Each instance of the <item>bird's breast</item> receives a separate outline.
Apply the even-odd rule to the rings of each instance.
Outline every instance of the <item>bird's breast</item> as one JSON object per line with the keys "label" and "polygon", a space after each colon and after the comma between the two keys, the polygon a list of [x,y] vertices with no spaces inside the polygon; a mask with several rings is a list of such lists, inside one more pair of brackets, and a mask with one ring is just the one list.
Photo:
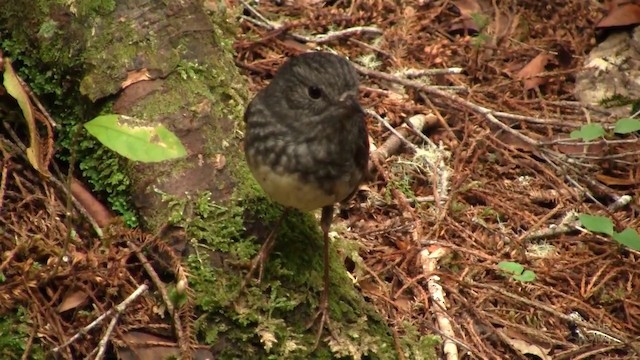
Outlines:
{"label": "bird's breast", "polygon": [[304,177],[297,173],[281,172],[276,172],[271,166],[265,165],[260,165],[250,168],[253,174],[259,184],[268,196],[274,201],[288,207],[292,207],[304,211],[309,211],[326,206],[334,204],[345,199],[354,189],[353,181],[349,181],[349,179],[342,179],[335,181],[325,181],[321,184]]}

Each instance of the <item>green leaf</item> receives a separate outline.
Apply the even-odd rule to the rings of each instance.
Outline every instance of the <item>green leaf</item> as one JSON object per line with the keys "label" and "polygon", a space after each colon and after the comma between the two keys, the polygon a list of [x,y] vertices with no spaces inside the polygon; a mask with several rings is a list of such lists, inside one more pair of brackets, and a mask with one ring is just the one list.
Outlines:
{"label": "green leaf", "polygon": [[603,233],[611,236],[614,233],[613,228],[613,222],[609,218],[601,216],[595,216],[587,214],[580,214],[579,219],[583,227],[590,231],[599,233]]}
{"label": "green leaf", "polygon": [[624,118],[617,121],[615,125],[614,132],[620,134],[624,134],[631,133],[636,131],[640,131],[640,120],[631,118]]}
{"label": "green leaf", "polygon": [[582,126],[579,130],[575,130],[570,133],[570,137],[574,139],[582,139],[585,141],[590,141],[596,139],[605,135],[605,130],[600,124],[596,124],[592,123],[593,124],[587,124]]}
{"label": "green leaf", "polygon": [[634,250],[640,251],[640,236],[636,230],[629,228],[625,228],[622,232],[618,233],[614,233],[612,238],[621,244],[626,246]]}
{"label": "green leaf", "polygon": [[510,274],[511,278],[518,281],[525,282],[531,282],[535,280],[536,276],[534,272],[529,270],[525,270],[524,266],[516,262],[503,261],[503,262],[498,263],[498,267],[504,272]]}
{"label": "green leaf", "polygon": [[526,270],[520,275],[516,275],[512,276],[513,278],[514,279],[523,282],[531,282],[535,281],[536,277],[536,275],[533,271],[527,270]]}
{"label": "green leaf", "polygon": [[516,262],[503,261],[503,262],[498,263],[498,266],[501,270],[510,274],[518,275],[522,274],[524,270],[524,266]]}
{"label": "green leaf", "polygon": [[161,124],[155,125],[150,125],[137,119],[121,115],[103,115],[95,118],[84,125],[88,132],[99,140],[102,144],[121,155],[131,160],[145,162],[158,162],[186,156],[186,150],[176,135]]}

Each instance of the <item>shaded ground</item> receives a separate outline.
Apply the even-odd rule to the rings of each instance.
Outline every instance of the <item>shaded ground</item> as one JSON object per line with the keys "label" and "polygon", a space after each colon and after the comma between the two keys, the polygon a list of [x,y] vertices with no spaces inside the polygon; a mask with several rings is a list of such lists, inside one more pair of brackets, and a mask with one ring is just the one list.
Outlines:
{"label": "shaded ground", "polygon": [[[605,111],[587,108],[574,101],[574,80],[595,40],[594,25],[604,12],[592,2],[575,1],[537,2],[502,2],[496,7],[458,2],[463,11],[482,14],[462,21],[458,10],[448,3],[365,0],[349,4],[339,1],[329,6],[300,1],[279,6],[265,1],[254,9],[266,19],[246,9],[242,22],[244,31],[235,44],[238,66],[245,69],[255,93],[287,57],[310,49],[332,49],[359,64],[362,75],[361,102],[396,129],[415,114],[427,114],[424,133],[438,146],[431,146],[408,129],[400,130],[411,143],[387,157],[383,151],[401,143],[378,118],[368,117],[371,138],[376,147],[375,180],[363,188],[349,208],[342,210],[333,230],[363,245],[357,253],[346,254],[347,264],[363,293],[394,326],[398,340],[410,329],[426,334],[445,332],[454,339],[459,352],[485,359],[524,358],[521,354],[558,359],[626,359],[639,357],[640,307],[638,252],[623,248],[610,238],[576,230],[574,212],[605,215],[614,220],[617,229],[639,228],[640,171],[637,135],[587,146],[567,140],[569,133],[588,121],[609,124],[618,119]],[[141,262],[124,242],[140,245],[152,241],[138,232],[109,235],[116,240],[108,250],[81,233],[69,244],[64,184],[45,185],[23,159],[4,161],[2,190],[1,249],[6,249],[0,268],[8,280],[2,285],[0,310],[30,298],[33,314],[52,314],[51,304],[64,303],[72,309],[90,296],[92,304],[107,309],[131,294],[144,279]],[[89,321],[80,315],[33,318],[38,326],[26,336],[54,339]],[[36,270],[33,265],[59,256],[61,245],[68,249],[69,261],[87,263],[86,272],[39,272],[37,280],[25,285],[23,274]],[[536,88],[517,77],[522,68],[543,53],[547,62]],[[518,262],[537,276],[534,282],[517,282],[497,269],[500,261]],[[129,308],[126,323],[145,325],[156,304],[146,299]],[[463,74],[452,70],[421,77],[421,70],[463,68]],[[444,308],[432,301],[439,284],[444,290]],[[94,337],[78,343],[89,353],[100,338]],[[585,321],[577,332],[570,319],[577,312]],[[634,196],[629,205],[617,202],[623,194]],[[36,292],[39,282],[56,285]],[[353,27],[368,27],[355,32],[339,32]],[[17,238],[33,240],[28,244],[15,244]],[[2,142],[5,157],[12,145]],[[74,252],[75,246],[84,246],[89,250]],[[459,30],[465,28],[475,36],[466,36]]]}
{"label": "shaded ground", "polygon": [[[429,276],[437,275],[444,290],[446,309],[459,350],[483,358],[517,358],[517,352],[558,359],[637,357],[628,344],[640,334],[639,252],[620,247],[614,240],[575,229],[575,212],[610,216],[618,230],[639,228],[640,171],[637,135],[621,141],[597,142],[589,147],[568,139],[568,134],[588,121],[611,125],[617,118],[574,102],[574,80],[588,52],[596,44],[594,25],[605,12],[594,3],[578,1],[532,2],[503,1],[497,8],[466,2],[447,3],[364,0],[324,7],[312,1],[296,1],[279,6],[265,1],[253,11],[245,11],[244,33],[236,44],[239,66],[247,70],[255,90],[260,89],[283,60],[308,48],[334,50],[362,66],[361,102],[397,128],[414,114],[434,114],[425,133],[445,150],[434,154],[433,147],[413,138],[419,150],[407,148],[379,163],[377,179],[362,190],[357,203],[335,225],[343,234],[361,241],[361,261],[354,272],[363,292],[394,325],[409,322],[426,334],[435,331],[437,313],[443,314],[430,297]],[[538,276],[535,282],[520,282],[507,278],[496,265],[502,261],[518,262]],[[379,120],[369,117],[369,128],[373,143],[380,147],[392,134]],[[542,75],[533,83],[521,81],[518,72],[540,54],[546,63],[531,75]],[[425,250],[432,254],[443,251],[435,272],[423,271]],[[416,76],[419,71],[462,67],[464,74],[444,73],[423,77]],[[581,315],[593,328],[575,328],[570,316]],[[633,195],[632,203],[621,206],[615,202],[624,194]],[[459,10],[476,13],[463,22]],[[461,23],[475,36],[460,34]],[[370,27],[358,31],[340,32],[348,28]],[[420,87],[427,83],[445,92]],[[489,108],[496,117],[487,116]]]}

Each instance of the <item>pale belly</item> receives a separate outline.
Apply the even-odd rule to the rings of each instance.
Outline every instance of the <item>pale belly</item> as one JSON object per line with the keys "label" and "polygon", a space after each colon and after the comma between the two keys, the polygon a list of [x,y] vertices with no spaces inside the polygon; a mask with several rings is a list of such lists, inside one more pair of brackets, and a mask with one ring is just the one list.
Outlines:
{"label": "pale belly", "polygon": [[269,197],[274,201],[288,207],[292,207],[304,211],[309,211],[331,205],[343,200],[353,191],[353,186],[348,180],[344,181],[337,181],[330,187],[334,190],[329,194],[314,184],[302,182],[298,175],[287,174],[287,175],[275,173],[267,166],[260,166],[252,172],[258,183]]}

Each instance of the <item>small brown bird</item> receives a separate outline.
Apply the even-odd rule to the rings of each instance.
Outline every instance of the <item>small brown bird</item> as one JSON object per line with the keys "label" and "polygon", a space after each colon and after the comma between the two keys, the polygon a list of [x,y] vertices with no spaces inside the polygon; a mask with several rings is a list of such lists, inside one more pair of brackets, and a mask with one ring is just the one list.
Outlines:
{"label": "small brown bird", "polygon": [[[246,125],[244,148],[249,168],[261,187],[272,200],[286,207],[306,211],[322,208],[321,227],[324,237],[324,287],[318,312],[311,324],[319,320],[317,344],[328,316],[329,265],[328,260],[329,239],[328,235],[333,215],[334,203],[347,201],[356,191],[366,174],[369,156],[369,145],[364,113],[358,101],[358,76],[353,66],[343,57],[325,52],[311,52],[291,58],[280,67],[270,84],[257,94],[247,107],[244,117]],[[245,282],[250,278],[258,265],[262,266],[275,241],[274,230],[265,241],[259,253],[254,260]],[[285,216],[285,210],[276,228]]]}

